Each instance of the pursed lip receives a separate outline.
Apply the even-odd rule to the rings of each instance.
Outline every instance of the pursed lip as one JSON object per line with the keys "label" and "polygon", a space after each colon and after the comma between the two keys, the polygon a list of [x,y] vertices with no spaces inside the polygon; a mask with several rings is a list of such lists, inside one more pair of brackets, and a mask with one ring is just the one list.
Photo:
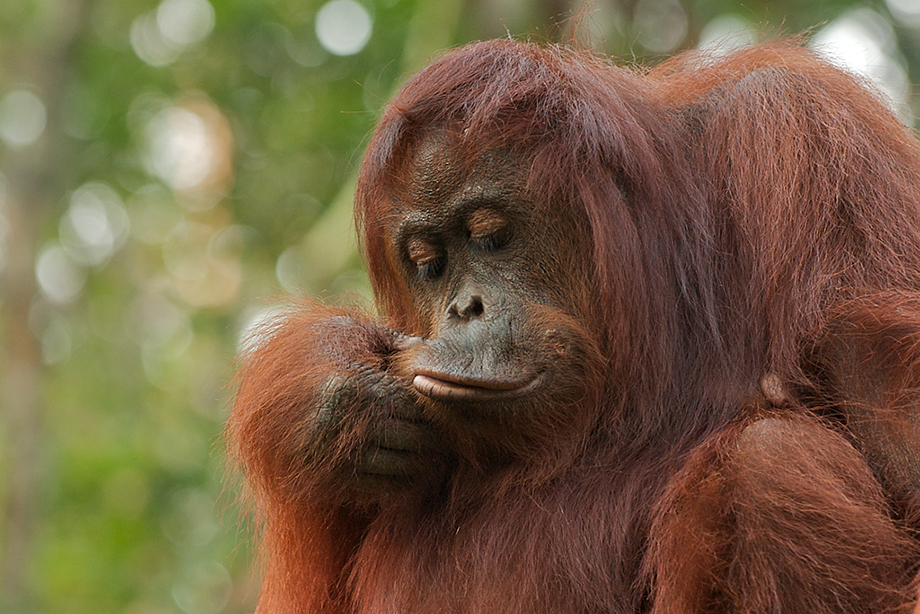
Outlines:
{"label": "pursed lip", "polygon": [[454,375],[427,369],[421,369],[416,372],[413,381],[413,386],[424,395],[437,400],[473,401],[507,399],[525,395],[538,388],[542,381],[542,376],[537,375],[515,380],[505,380],[478,378]]}

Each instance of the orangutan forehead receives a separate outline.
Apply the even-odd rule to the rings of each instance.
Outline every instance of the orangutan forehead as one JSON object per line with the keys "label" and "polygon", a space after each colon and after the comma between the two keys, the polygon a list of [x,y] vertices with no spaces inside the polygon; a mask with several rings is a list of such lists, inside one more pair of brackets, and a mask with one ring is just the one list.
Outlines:
{"label": "orangutan forehead", "polygon": [[439,203],[457,198],[472,199],[479,198],[488,200],[492,194],[497,196],[506,192],[520,192],[527,183],[530,163],[526,155],[513,152],[499,145],[488,149],[477,148],[467,140],[463,134],[452,131],[443,130],[429,133],[411,144],[404,169],[405,187],[412,202],[424,202]]}
{"label": "orangutan forehead", "polygon": [[416,142],[410,158],[410,180],[432,193],[451,188],[461,180],[465,166],[463,154],[460,150],[458,137],[439,132],[428,135]]}

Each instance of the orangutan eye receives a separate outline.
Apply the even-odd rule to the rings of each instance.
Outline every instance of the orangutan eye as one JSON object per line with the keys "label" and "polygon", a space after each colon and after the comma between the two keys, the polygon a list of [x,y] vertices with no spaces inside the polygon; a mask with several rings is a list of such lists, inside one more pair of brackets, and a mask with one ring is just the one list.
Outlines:
{"label": "orangutan eye", "polygon": [[439,249],[429,242],[419,239],[411,239],[407,246],[408,257],[415,266],[418,272],[418,278],[424,280],[433,279],[437,277],[443,272],[445,259]]}
{"label": "orangutan eye", "polygon": [[509,234],[509,226],[506,218],[495,210],[482,208],[475,211],[470,215],[467,224],[470,240],[474,242],[479,248],[490,251],[500,248],[507,242]]}
{"label": "orangutan eye", "polygon": [[478,248],[487,251],[494,251],[503,247],[504,247],[507,242],[508,237],[506,232],[497,233],[491,234],[475,240],[475,243]]}
{"label": "orangutan eye", "polygon": [[443,273],[446,263],[445,259],[441,257],[427,263],[418,267],[418,277],[422,280],[432,280],[438,278]]}

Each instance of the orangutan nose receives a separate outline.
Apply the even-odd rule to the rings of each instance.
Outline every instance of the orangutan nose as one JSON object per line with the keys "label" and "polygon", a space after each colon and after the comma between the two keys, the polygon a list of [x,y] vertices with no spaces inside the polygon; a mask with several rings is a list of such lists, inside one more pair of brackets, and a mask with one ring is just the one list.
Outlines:
{"label": "orangutan nose", "polygon": [[448,319],[459,319],[465,321],[483,317],[485,310],[482,293],[477,291],[461,291],[447,309],[447,313]]}

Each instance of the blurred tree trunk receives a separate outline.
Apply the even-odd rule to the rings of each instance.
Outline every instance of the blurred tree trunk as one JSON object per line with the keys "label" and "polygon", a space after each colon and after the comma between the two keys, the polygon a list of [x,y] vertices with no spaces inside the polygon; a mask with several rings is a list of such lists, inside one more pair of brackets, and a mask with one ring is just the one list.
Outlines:
{"label": "blurred tree trunk", "polygon": [[38,293],[34,269],[40,225],[62,195],[62,181],[67,172],[67,140],[60,126],[61,104],[71,62],[73,43],[85,28],[89,0],[70,0],[58,5],[56,14],[41,35],[20,45],[10,45],[8,56],[2,58],[12,82],[28,83],[46,105],[48,119],[45,131],[38,141],[20,149],[7,149],[0,164],[0,171],[7,181],[7,193],[2,210],[9,224],[5,266],[0,271],[0,326],[0,401],[3,405],[0,417],[5,423],[5,440],[0,448],[5,450],[2,511],[2,532],[0,546],[0,611],[27,611],[27,582],[37,515],[38,476],[41,464],[41,425],[44,414],[41,402],[43,368],[40,343],[30,326],[30,313]]}

